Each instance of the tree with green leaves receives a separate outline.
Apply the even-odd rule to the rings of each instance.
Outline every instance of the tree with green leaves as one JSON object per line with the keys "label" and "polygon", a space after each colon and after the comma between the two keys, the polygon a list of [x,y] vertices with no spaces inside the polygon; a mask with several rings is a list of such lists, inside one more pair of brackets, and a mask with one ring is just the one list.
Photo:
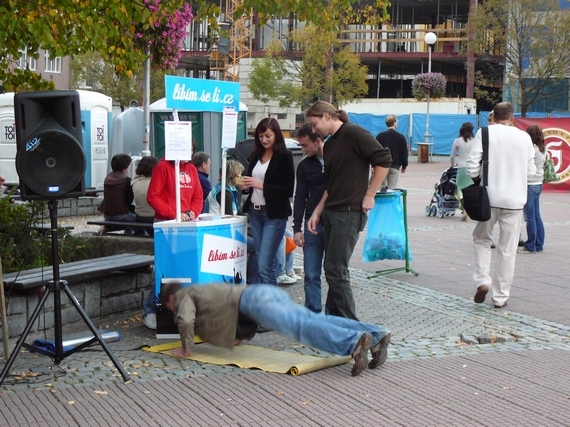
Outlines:
{"label": "tree with green leaves", "polygon": [[39,50],[44,49],[51,56],[72,56],[89,52],[99,52],[104,61],[112,65],[116,73],[130,78],[149,54],[157,67],[172,68],[180,56],[180,39],[186,35],[186,27],[192,16],[189,6],[185,0],[144,0],[123,2],[114,0],[0,0],[0,79],[6,90],[33,89],[37,90],[54,88],[52,82],[41,80],[41,75],[30,70],[17,68],[17,60],[24,53],[37,59]]}
{"label": "tree with green leaves", "polygon": [[266,49],[266,56],[253,61],[251,71],[249,88],[254,99],[265,103],[275,99],[281,108],[297,106],[304,109],[316,100],[321,99],[340,104],[353,100],[366,94],[368,90],[366,82],[367,68],[361,64],[358,55],[351,52],[348,47],[339,49],[339,42],[334,33],[321,31],[316,26],[308,26],[291,32],[290,40],[301,54],[296,58],[292,58],[279,40],[273,40]]}
{"label": "tree with green leaves", "polygon": [[[105,62],[102,57],[98,52],[90,52],[85,54],[75,56],[71,62],[71,76],[70,89],[87,89],[103,93],[112,98],[115,105],[118,105],[122,111],[129,106],[132,100],[141,101],[143,96],[142,91],[142,77],[143,73],[142,66],[135,70],[132,77],[128,77],[123,74],[116,73],[114,67],[110,64]],[[151,70],[150,98],[151,102],[165,97],[164,77],[167,73],[171,75],[176,71],[168,69],[156,68]]]}
{"label": "tree with green leaves", "polygon": [[74,56],[71,62],[71,74],[70,89],[86,89],[103,93],[112,98],[114,104],[120,106],[122,112],[128,106],[132,100],[140,100],[142,97],[142,83],[140,77],[142,74],[142,69],[134,70],[132,77],[116,73],[113,65],[104,61],[100,53],[96,52],[89,52],[82,55]]}
{"label": "tree with green leaves", "polygon": [[[250,16],[254,10],[261,26],[273,17],[295,15],[298,21],[313,24],[322,31],[337,30],[347,24],[357,24],[378,25],[386,20],[388,16],[387,7],[391,3],[387,0],[305,0],[301,1],[295,0],[243,0],[233,13],[234,20],[242,16]],[[200,3],[208,0],[199,0]]]}
{"label": "tree with green leaves", "polygon": [[[497,80],[498,76],[492,74],[493,70],[498,70],[504,74],[503,98],[513,103],[520,110],[522,117],[526,116],[529,107],[543,96],[549,89],[570,74],[570,16],[568,11],[561,11],[558,0],[487,0],[479,2],[469,21],[469,30],[473,36],[468,45],[476,55],[490,58],[494,56],[504,59],[503,67],[487,68],[487,80]],[[480,82],[484,76],[479,75],[476,82]],[[568,98],[568,93],[560,94]]]}

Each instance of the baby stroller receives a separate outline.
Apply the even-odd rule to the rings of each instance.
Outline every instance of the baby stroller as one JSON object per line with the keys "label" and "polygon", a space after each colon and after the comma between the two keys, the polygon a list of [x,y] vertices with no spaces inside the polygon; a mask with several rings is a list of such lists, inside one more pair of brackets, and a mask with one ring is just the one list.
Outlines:
{"label": "baby stroller", "polygon": [[450,167],[443,172],[439,182],[435,184],[435,191],[433,195],[429,206],[426,206],[425,211],[426,216],[437,216],[442,219],[445,216],[454,216],[456,208],[459,208],[460,204],[455,195],[457,171],[457,167]]}

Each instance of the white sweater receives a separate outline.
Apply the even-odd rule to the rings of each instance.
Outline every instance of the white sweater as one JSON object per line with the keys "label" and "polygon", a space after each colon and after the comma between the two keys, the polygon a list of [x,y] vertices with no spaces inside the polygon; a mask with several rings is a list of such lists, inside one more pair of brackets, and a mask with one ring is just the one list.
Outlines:
{"label": "white sweater", "polygon": [[533,146],[535,154],[534,157],[534,161],[536,169],[536,173],[533,175],[528,177],[528,185],[539,185],[543,184],[544,174],[544,165],[546,158],[546,153],[542,153],[537,146]]}
{"label": "white sweater", "polygon": [[[527,196],[527,179],[536,173],[534,158],[535,152],[530,136],[525,132],[515,127],[501,124],[489,125],[489,155],[488,182],[487,186],[491,207],[507,209],[522,209],[526,202]],[[478,129],[466,166],[468,175],[474,178],[482,176],[481,162],[482,158],[482,132]]]}

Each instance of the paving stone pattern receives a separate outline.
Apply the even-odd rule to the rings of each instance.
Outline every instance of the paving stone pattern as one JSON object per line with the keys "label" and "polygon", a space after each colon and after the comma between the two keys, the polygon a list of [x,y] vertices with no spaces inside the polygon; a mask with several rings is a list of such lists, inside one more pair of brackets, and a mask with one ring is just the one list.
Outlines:
{"label": "paving stone pattern", "polygon": [[[369,278],[377,269],[401,266],[403,261],[363,264],[357,252],[353,258],[351,276],[359,316],[364,321],[386,324],[393,333],[387,364],[373,371],[367,370],[355,378],[350,376],[350,363],[297,377],[224,366],[209,365],[141,351],[141,346],[159,343],[137,318],[121,318],[97,325],[121,332],[122,340],[109,346],[133,379],[126,385],[102,349],[96,345],[72,355],[56,366],[46,357],[25,352],[19,355],[10,375],[0,389],[0,426],[143,426],[364,426],[570,426],[570,320],[567,315],[570,304],[567,278],[570,274],[567,259],[570,196],[546,194],[543,200],[549,252],[542,255],[518,255],[517,274],[508,309],[496,310],[488,302],[479,305],[473,303],[471,232],[474,222],[461,222],[457,216],[440,219],[423,215],[422,210],[430,196],[429,184],[440,176],[446,160],[423,165],[411,164],[402,180],[410,189],[410,238],[414,259],[410,265],[421,274],[417,277],[404,272]],[[255,336],[251,344],[292,352],[325,356],[324,352],[300,344],[277,333],[271,332]],[[284,289],[298,302],[303,303],[303,286],[301,282]],[[297,250],[295,264],[302,265],[301,251]]]}

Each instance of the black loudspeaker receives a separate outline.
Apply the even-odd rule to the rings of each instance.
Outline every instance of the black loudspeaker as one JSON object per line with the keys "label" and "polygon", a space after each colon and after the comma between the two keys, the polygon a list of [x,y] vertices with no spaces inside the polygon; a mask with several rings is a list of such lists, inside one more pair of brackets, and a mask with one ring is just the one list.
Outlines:
{"label": "black loudspeaker", "polygon": [[83,196],[85,192],[85,181],[86,159],[82,144],[82,128],[79,95],[76,91],[68,90],[64,91],[48,91],[15,93],[14,100],[17,150],[16,159],[16,168],[20,182],[20,195],[23,200],[32,200],[59,199]]}

